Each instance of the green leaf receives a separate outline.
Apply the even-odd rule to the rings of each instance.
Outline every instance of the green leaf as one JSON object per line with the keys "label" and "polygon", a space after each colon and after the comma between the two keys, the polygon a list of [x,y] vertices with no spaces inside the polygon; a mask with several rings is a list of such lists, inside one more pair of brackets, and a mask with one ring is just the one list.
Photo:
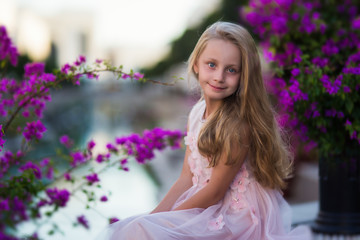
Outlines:
{"label": "green leaf", "polygon": [[349,114],[350,113],[351,115],[354,106],[353,102],[348,99],[348,101],[346,103],[346,108]]}

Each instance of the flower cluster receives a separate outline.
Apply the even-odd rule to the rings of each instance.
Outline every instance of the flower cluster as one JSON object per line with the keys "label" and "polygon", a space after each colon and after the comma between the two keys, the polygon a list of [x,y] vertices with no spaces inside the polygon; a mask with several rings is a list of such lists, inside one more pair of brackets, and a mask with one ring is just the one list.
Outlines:
{"label": "flower cluster", "polygon": [[41,139],[43,135],[43,134],[46,130],[46,128],[39,119],[37,121],[26,123],[26,125],[24,128],[23,134],[26,140],[29,141],[33,139]]}
{"label": "flower cluster", "polygon": [[45,202],[49,205],[53,205],[61,207],[65,207],[67,202],[68,202],[70,196],[70,192],[67,190],[66,189],[60,190],[56,188],[50,189],[50,188],[46,190],[46,193],[49,199],[49,200]]}
{"label": "flower cluster", "polygon": [[9,59],[10,63],[14,66],[17,64],[18,53],[17,49],[13,44],[9,36],[8,36],[6,28],[4,26],[0,26],[0,62],[5,59]]}
{"label": "flower cluster", "polygon": [[[162,150],[168,145],[172,147],[172,149],[176,149],[180,147],[181,140],[184,134],[180,131],[176,130],[176,131],[165,130],[160,128],[155,128],[152,130],[145,130],[142,137],[136,133],[126,137],[116,138],[116,144],[122,146],[126,149],[128,155],[134,155],[137,162],[142,164],[154,157],[154,150]],[[111,151],[117,150],[117,148],[111,145],[111,149],[107,148]],[[122,165],[126,163],[125,161],[122,161]]]}
{"label": "flower cluster", "polygon": [[[241,9],[241,15],[249,23],[256,34],[260,37],[265,59],[270,63],[275,73],[269,82],[271,92],[277,97],[280,104],[278,111],[285,116],[280,117],[282,125],[291,128],[298,136],[301,142],[308,142],[308,147],[317,146],[321,155],[336,154],[342,153],[346,149],[356,150],[360,143],[360,131],[359,108],[354,107],[359,105],[360,73],[360,48],[359,7],[356,1],[331,2],[299,0],[250,0],[249,5]],[[346,125],[347,120],[352,123]]]}
{"label": "flower cluster", "polygon": [[[92,161],[109,163],[104,168],[111,167],[110,158],[115,155],[120,157],[120,161],[115,160],[113,164],[120,164],[120,169],[128,171],[128,159],[133,156],[140,164],[144,163],[153,158],[155,150],[161,150],[168,146],[174,149],[179,148],[183,134],[179,131],[169,131],[158,128],[151,130],[146,130],[143,135],[133,134],[129,136],[116,139],[115,143],[107,143],[107,152],[103,154],[93,155],[95,141],[91,140],[86,145],[85,149],[79,149],[73,140],[66,135],[61,136],[59,140],[64,147],[56,150],[56,156],[39,158],[34,154],[29,154],[37,149],[35,143],[42,139],[47,129],[41,120],[47,103],[51,100],[51,89],[61,87],[64,82],[68,82],[78,85],[84,78],[96,80],[101,72],[113,72],[118,79],[131,79],[143,82],[147,81],[165,85],[172,85],[146,79],[143,74],[132,71],[128,73],[123,72],[122,67],[114,67],[107,61],[97,60],[92,65],[88,65],[85,56],[81,56],[71,64],[66,64],[60,69],[56,69],[51,73],[45,73],[45,65],[41,63],[29,63],[25,65],[25,72],[22,79],[14,79],[6,75],[6,67],[8,62],[13,65],[17,64],[18,53],[7,34],[5,27],[0,26],[0,164],[0,239],[18,239],[8,232],[13,229],[12,233],[17,232],[18,225],[22,222],[40,218],[51,217],[53,213],[66,206],[72,194],[79,190],[87,196],[87,202],[97,201],[107,202],[109,196],[104,194],[99,197],[90,189],[99,186],[101,170],[97,172],[90,170],[78,179],[86,179],[73,188],[71,192],[66,189],[58,189],[55,182],[63,179],[73,184],[78,180],[73,172],[77,168]],[[83,214],[77,218],[77,223],[89,229],[89,223]],[[41,210],[43,206],[48,206],[44,215]],[[38,239],[35,232],[31,237]],[[66,171],[57,169],[60,165]],[[111,221],[117,221],[114,217]]]}

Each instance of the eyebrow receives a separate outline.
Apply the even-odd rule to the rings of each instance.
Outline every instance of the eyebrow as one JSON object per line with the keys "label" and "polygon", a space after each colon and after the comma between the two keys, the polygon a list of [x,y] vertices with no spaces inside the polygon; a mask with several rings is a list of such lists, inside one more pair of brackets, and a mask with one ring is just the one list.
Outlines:
{"label": "eyebrow", "polygon": [[[236,64],[227,64],[226,67],[240,67],[240,65]],[[213,58],[209,58],[205,60],[207,61],[211,61],[218,62],[218,60]]]}

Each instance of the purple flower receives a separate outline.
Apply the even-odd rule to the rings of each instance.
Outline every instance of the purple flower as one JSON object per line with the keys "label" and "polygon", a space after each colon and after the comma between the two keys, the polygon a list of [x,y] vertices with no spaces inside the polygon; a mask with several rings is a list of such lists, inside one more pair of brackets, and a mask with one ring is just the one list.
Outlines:
{"label": "purple flower", "polygon": [[77,166],[79,164],[85,163],[86,161],[87,160],[85,155],[81,152],[75,152],[70,154],[72,158],[72,162],[71,165],[73,166]]}
{"label": "purple flower", "polygon": [[331,56],[337,54],[339,51],[338,47],[337,47],[332,39],[330,39],[325,43],[326,44],[322,46],[322,52],[326,55]]}
{"label": "purple flower", "polygon": [[101,162],[105,161],[104,156],[102,154],[98,154],[98,155],[95,160],[99,163],[103,163]]}
{"label": "purple flower", "polygon": [[86,176],[85,177],[90,185],[91,185],[96,182],[99,182],[100,181],[97,174],[95,173],[91,174],[90,174]]}
{"label": "purple flower", "polygon": [[109,199],[105,196],[102,196],[100,199],[101,202],[107,202],[108,200]]}
{"label": "purple flower", "polygon": [[352,125],[351,121],[350,121],[347,119],[346,118],[345,126],[351,126]]}
{"label": "purple flower", "polygon": [[60,137],[59,140],[61,144],[68,148],[70,148],[73,144],[73,140],[68,137],[70,136],[66,135],[64,135]]}
{"label": "purple flower", "polygon": [[344,113],[340,111],[338,112],[337,113],[337,117],[340,118],[344,118]]}
{"label": "purple flower", "polygon": [[61,68],[61,73],[66,74],[68,74],[68,72],[71,68],[71,65],[67,63]]}
{"label": "purple flower", "polygon": [[41,179],[42,175],[41,173],[41,169],[35,164],[29,161],[26,164],[19,168],[20,171],[22,172],[27,170],[31,170],[37,179]]}
{"label": "purple flower", "polygon": [[88,220],[84,217],[86,216],[82,215],[77,217],[77,222],[81,225],[87,229],[89,229],[89,225]]}
{"label": "purple flower", "polygon": [[40,63],[34,62],[35,63],[30,63],[26,64],[24,68],[25,68],[25,77],[30,77],[31,75],[35,75],[39,76],[43,74],[45,69],[45,65],[44,63]]}
{"label": "purple flower", "polygon": [[80,55],[78,59],[78,61],[77,59],[74,63],[75,66],[79,66],[84,63],[86,62],[86,57],[82,55]]}
{"label": "purple flower", "polygon": [[337,93],[341,85],[341,82],[343,78],[343,76],[341,75],[338,76],[333,83],[330,81],[329,76],[325,75],[324,74],[320,80],[322,83],[327,92],[331,95],[333,95]]}
{"label": "purple flower", "polygon": [[292,79],[292,83],[293,83],[289,88],[289,92],[293,93],[293,97],[294,101],[304,100],[308,100],[308,98],[307,94],[302,92],[300,88],[299,82],[295,79]]}
{"label": "purple flower", "polygon": [[16,66],[17,65],[17,61],[19,54],[16,47],[13,44],[7,33],[7,31],[5,27],[4,26],[0,26],[0,61],[1,61],[5,59],[9,59],[10,63],[14,66]]}
{"label": "purple flower", "polygon": [[293,77],[294,77],[298,76],[301,72],[300,73],[300,69],[296,68],[292,69],[291,73]]}
{"label": "purple flower", "polygon": [[320,30],[321,34],[325,34],[326,28],[327,30],[327,25],[323,23],[321,23],[320,26]]}
{"label": "purple flower", "polygon": [[1,152],[6,141],[4,138],[4,136],[5,136],[3,131],[2,124],[0,124],[0,152]]}
{"label": "purple flower", "polygon": [[119,219],[115,217],[109,219],[109,224],[111,224],[119,221]]}
{"label": "purple flower", "polygon": [[69,174],[71,173],[66,172],[64,175],[65,180],[67,181],[71,181],[72,179],[71,175]]}
{"label": "purple flower", "polygon": [[8,199],[0,199],[0,211],[8,211],[10,210],[9,203]]}
{"label": "purple flower", "polygon": [[360,17],[356,17],[352,22],[351,24],[353,29],[357,30],[360,29]]}
{"label": "purple flower", "polygon": [[85,63],[86,61],[86,57],[82,55],[80,55],[79,58],[79,62],[81,63]]}
{"label": "purple flower", "polygon": [[317,66],[322,68],[325,67],[328,63],[328,59],[326,58],[315,57],[312,61],[313,64]]}
{"label": "purple flower", "polygon": [[49,162],[50,164],[50,159],[48,158],[44,158],[40,163],[40,167],[44,167],[48,166]]}
{"label": "purple flower", "polygon": [[69,191],[65,190],[67,189],[59,190],[56,188],[50,189],[50,188],[45,191],[50,200],[49,204],[51,205],[53,204],[57,206],[64,207],[65,207],[67,202],[68,202],[70,195]]}
{"label": "purple flower", "polygon": [[355,131],[354,130],[350,136],[350,139],[357,139],[357,132]]}
{"label": "purple flower", "polygon": [[45,126],[44,126],[40,120],[38,120],[30,123],[26,123],[26,127],[25,125],[23,134],[26,140],[29,141],[34,138],[39,139],[41,139],[43,135],[43,134],[46,130]]}
{"label": "purple flower", "polygon": [[346,86],[343,86],[343,91],[344,93],[348,93],[352,91],[351,90],[350,87]]}
{"label": "purple flower", "polygon": [[89,141],[87,145],[87,149],[90,151],[93,150],[94,146],[95,148],[96,143],[92,140],[90,141]]}
{"label": "purple flower", "polygon": [[288,30],[287,26],[287,22],[286,18],[279,16],[272,16],[271,23],[271,27],[274,32],[280,35],[286,34]]}
{"label": "purple flower", "polygon": [[11,208],[13,216],[14,214],[17,218],[18,217],[23,220],[27,220],[28,218],[27,211],[26,213],[26,208],[23,201],[19,200],[18,196],[16,196],[12,201]]}
{"label": "purple flower", "polygon": [[117,152],[118,150],[112,143],[108,143],[106,146],[106,148],[110,151]]}
{"label": "purple flower", "polygon": [[300,30],[302,32],[307,32],[305,33],[310,34],[316,30],[316,26],[311,20],[309,15],[305,15],[302,20]]}
{"label": "purple flower", "polygon": [[307,152],[309,152],[316,147],[317,147],[318,144],[314,141],[312,141],[308,142],[304,147],[304,150]]}

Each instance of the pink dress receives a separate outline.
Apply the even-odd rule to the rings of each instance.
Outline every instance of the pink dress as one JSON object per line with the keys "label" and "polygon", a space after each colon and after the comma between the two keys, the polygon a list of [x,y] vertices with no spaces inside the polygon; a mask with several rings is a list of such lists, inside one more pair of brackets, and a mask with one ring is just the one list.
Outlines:
{"label": "pink dress", "polygon": [[[111,224],[107,230],[97,239],[127,239],[146,240],[150,239],[157,240],[179,239],[214,240],[228,240],[232,239],[243,240],[266,240],[270,239],[279,240],[291,239],[302,240],[311,239],[311,233],[308,227],[300,226],[290,230],[291,220],[291,209],[279,191],[262,187],[254,178],[245,159],[245,162],[229,188],[224,198],[216,204],[205,209],[199,208],[176,211],[163,212],[136,216]],[[208,168],[208,160],[199,154],[197,147],[197,137],[204,121],[202,119],[205,108],[205,102],[201,101],[194,106],[189,117],[189,130],[184,143],[190,147],[191,154],[187,160],[193,175],[193,186],[180,196],[173,206],[175,208],[192,196],[207,184],[212,172],[212,168]]]}

